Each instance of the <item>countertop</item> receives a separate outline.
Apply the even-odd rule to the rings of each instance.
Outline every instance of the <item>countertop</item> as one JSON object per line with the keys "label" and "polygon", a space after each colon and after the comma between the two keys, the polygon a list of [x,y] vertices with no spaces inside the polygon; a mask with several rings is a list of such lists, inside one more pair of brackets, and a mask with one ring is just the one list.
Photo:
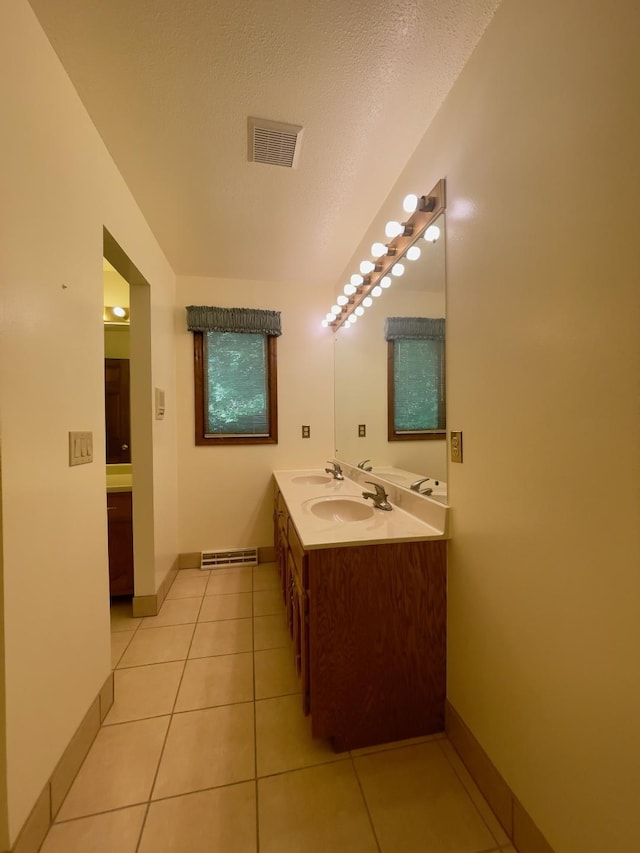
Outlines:
{"label": "countertop", "polygon": [[[372,516],[361,521],[344,521],[318,518],[311,510],[313,504],[327,498],[348,498],[369,507],[374,505],[362,497],[362,492],[372,488],[358,482],[354,473],[354,480],[347,476],[346,470],[344,480],[327,479],[320,483],[305,483],[300,481],[306,477],[323,478],[324,469],[274,471],[274,477],[304,548],[315,549],[408,541],[447,539],[447,507],[426,498],[408,493],[405,489],[386,486],[393,509],[389,511],[374,509]],[[371,474],[366,474],[367,479],[376,480]],[[411,508],[411,513],[400,506],[404,505]]]}
{"label": "countertop", "polygon": [[130,473],[128,474],[106,474],[106,489],[107,493],[122,492],[128,492],[132,491],[132,477]]}

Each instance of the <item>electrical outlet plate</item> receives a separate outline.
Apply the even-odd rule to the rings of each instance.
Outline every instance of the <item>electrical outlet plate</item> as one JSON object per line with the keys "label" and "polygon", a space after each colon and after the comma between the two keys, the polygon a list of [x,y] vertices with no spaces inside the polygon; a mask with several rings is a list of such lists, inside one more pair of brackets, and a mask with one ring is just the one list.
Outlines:
{"label": "electrical outlet plate", "polygon": [[69,431],[69,466],[74,466],[93,462],[93,437],[91,431]]}
{"label": "electrical outlet plate", "polygon": [[302,425],[301,430],[302,438],[310,438],[310,425]]}
{"label": "electrical outlet plate", "polygon": [[462,463],[463,459],[462,431],[451,431],[450,435],[451,461],[454,463]]}
{"label": "electrical outlet plate", "polygon": [[358,437],[366,437],[366,424],[359,424],[358,427]]}

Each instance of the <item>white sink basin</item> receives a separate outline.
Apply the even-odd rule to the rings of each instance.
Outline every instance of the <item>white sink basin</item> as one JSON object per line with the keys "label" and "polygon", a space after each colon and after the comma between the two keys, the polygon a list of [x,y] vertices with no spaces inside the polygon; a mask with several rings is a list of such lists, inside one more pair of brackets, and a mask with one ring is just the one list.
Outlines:
{"label": "white sink basin", "polygon": [[332,497],[320,498],[312,500],[309,505],[310,512],[317,517],[326,520],[331,520],[337,522],[346,522],[363,521],[371,518],[374,513],[373,508],[358,498],[346,497]]}
{"label": "white sink basin", "polygon": [[329,483],[332,477],[319,474],[313,474],[311,475],[302,475],[291,478],[293,483],[301,485],[317,485]]}

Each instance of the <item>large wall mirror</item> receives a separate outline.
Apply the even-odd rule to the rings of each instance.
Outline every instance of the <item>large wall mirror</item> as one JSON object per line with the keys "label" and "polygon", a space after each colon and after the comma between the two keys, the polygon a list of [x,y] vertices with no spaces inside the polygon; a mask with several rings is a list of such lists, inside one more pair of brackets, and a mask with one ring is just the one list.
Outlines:
{"label": "large wall mirror", "polygon": [[355,325],[339,327],[335,334],[335,454],[337,459],[356,465],[368,460],[366,464],[377,475],[397,485],[407,487],[420,478],[431,478],[420,488],[432,488],[430,497],[446,502],[447,460],[445,432],[418,440],[389,440],[388,425],[388,363],[389,345],[385,336],[385,322],[390,317],[440,318],[446,317],[445,216],[442,212],[436,221],[440,234],[435,243],[420,239],[414,244],[420,248],[420,257],[414,261],[404,260],[405,272],[378,296]]}

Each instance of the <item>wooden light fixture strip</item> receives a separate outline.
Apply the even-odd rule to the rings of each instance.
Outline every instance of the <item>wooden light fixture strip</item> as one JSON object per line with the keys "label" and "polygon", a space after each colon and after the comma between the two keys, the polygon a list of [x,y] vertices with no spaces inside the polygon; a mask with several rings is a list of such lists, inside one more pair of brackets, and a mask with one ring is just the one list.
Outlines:
{"label": "wooden light fixture strip", "polygon": [[445,192],[445,179],[440,179],[429,194],[420,198],[417,208],[405,222],[405,233],[401,234],[386,244],[389,252],[385,255],[373,261],[376,265],[375,270],[364,277],[364,282],[358,287],[356,292],[342,308],[341,312],[330,325],[334,332],[342,326],[369,293],[391,269],[395,264],[401,261],[409,248],[420,239],[426,230],[438,217],[444,210],[446,205]]}

